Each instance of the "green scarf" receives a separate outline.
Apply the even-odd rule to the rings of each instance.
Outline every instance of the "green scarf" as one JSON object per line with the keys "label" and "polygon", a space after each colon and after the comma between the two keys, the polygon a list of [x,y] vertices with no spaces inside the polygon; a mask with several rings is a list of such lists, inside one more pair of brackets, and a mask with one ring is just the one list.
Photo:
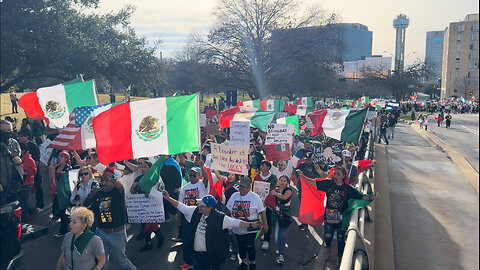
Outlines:
{"label": "green scarf", "polygon": [[85,229],[81,235],[76,239],[73,242],[74,245],[77,250],[80,254],[82,254],[86,246],[89,242],[92,237],[96,234],[89,229]]}

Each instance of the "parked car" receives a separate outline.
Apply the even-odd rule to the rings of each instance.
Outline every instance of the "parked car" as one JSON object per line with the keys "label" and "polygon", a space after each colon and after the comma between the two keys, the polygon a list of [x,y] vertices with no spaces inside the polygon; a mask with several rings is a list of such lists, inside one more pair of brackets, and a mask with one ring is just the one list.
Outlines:
{"label": "parked car", "polygon": [[18,201],[15,201],[1,206],[0,207],[0,269],[3,270],[18,269],[22,267],[22,259],[24,254],[21,247],[22,228],[21,219],[21,208]]}

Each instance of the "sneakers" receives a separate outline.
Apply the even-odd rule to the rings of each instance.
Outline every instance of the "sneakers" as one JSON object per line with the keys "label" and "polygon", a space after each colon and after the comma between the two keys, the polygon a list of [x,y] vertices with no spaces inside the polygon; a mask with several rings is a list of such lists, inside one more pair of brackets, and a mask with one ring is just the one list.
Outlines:
{"label": "sneakers", "polygon": [[238,257],[238,255],[234,254],[232,254],[229,258],[230,261],[235,261]]}
{"label": "sneakers", "polygon": [[148,243],[140,249],[140,252],[143,252],[149,250],[153,248],[152,243]]}
{"label": "sneakers", "polygon": [[65,233],[61,233],[59,232],[53,235],[53,236],[57,238],[60,238],[65,236]]}
{"label": "sneakers", "polygon": [[190,265],[186,263],[182,265],[181,264],[180,269],[182,270],[193,269],[193,265]]}
{"label": "sneakers", "polygon": [[267,251],[269,248],[269,242],[265,241],[264,240],[261,248],[262,250]]}
{"label": "sneakers", "polygon": [[284,263],[284,257],[281,253],[277,258],[277,263],[281,265]]}
{"label": "sneakers", "polygon": [[239,270],[247,270],[248,268],[247,264],[246,264],[242,262],[239,266],[238,269]]}
{"label": "sneakers", "polygon": [[175,238],[175,237],[171,239],[171,241],[176,242],[182,242],[182,239],[180,238]]}

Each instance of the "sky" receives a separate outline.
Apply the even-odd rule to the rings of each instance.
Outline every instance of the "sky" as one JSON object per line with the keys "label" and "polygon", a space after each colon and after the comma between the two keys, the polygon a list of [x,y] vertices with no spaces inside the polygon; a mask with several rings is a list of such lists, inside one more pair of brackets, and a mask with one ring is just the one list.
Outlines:
{"label": "sky", "polygon": [[[427,31],[433,31],[444,30],[450,22],[463,20],[466,15],[479,12],[479,0],[399,0],[395,1],[377,0],[306,0],[307,4],[319,4],[321,8],[329,12],[338,13],[343,23],[360,23],[366,25],[373,34],[372,54],[388,56],[394,55],[395,47],[395,30],[392,25],[393,19],[399,14],[406,14],[410,20],[410,24],[406,31],[405,59],[406,66],[418,58],[424,59],[425,53],[425,40]],[[127,4],[135,5],[136,9],[131,20],[131,25],[139,36],[144,36],[150,41],[161,39],[163,43],[160,49],[163,57],[174,57],[176,53],[180,51],[187,41],[192,32],[206,34],[210,28],[214,25],[215,19],[212,13],[217,0],[101,0],[100,5],[95,13],[102,13],[117,11]]]}

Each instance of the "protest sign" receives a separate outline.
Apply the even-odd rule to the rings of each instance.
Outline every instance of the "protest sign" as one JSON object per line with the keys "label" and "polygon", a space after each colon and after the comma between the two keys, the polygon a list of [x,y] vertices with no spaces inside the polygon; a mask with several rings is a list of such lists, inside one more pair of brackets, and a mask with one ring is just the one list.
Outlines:
{"label": "protest sign", "polygon": [[150,197],[146,198],[144,194],[130,194],[126,196],[126,206],[128,218],[129,223],[159,223],[165,221],[163,202],[162,200],[156,200]]}
{"label": "protest sign", "polygon": [[211,123],[205,126],[205,131],[207,134],[208,135],[219,135],[220,133],[219,127],[218,123]]}
{"label": "protest sign", "polygon": [[321,164],[319,163],[330,165],[341,165],[343,161],[342,158],[342,148],[338,146],[325,146],[317,145],[314,149],[314,157],[313,162],[317,164]]}
{"label": "protest sign", "polygon": [[257,194],[262,200],[262,203],[270,192],[270,183],[268,182],[254,181],[253,188],[253,192]]}
{"label": "protest sign", "polygon": [[40,153],[40,162],[41,162],[47,166],[48,160],[53,150],[53,148],[47,148],[48,145],[52,142],[50,139],[46,139],[39,147]]}
{"label": "protest sign", "polygon": [[292,146],[293,139],[293,135],[295,132],[295,127],[292,125],[271,123],[267,125],[267,133],[265,141],[265,145],[271,144],[288,143]]}
{"label": "protest sign", "polygon": [[265,156],[266,160],[272,161],[289,160],[290,158],[290,148],[288,143],[284,143],[280,144],[276,144],[264,145],[266,154]]}
{"label": "protest sign", "polygon": [[136,178],[137,177],[140,175],[140,170],[136,170],[135,172],[128,174],[124,175],[118,180],[123,186],[125,191],[125,195],[131,194],[130,193],[130,189]]}
{"label": "protest sign", "polygon": [[247,175],[248,154],[248,150],[249,146],[236,146],[211,143],[211,157],[212,162],[211,165],[212,169],[216,169],[225,172],[229,172],[238,174],[243,175]]}
{"label": "protest sign", "polygon": [[205,127],[207,124],[207,119],[206,114],[200,114],[200,125],[201,127]]}
{"label": "protest sign", "polygon": [[230,145],[242,146],[249,146],[250,140],[250,123],[246,121],[231,121],[230,124]]}
{"label": "protest sign", "polygon": [[373,118],[376,118],[377,116],[377,112],[375,111],[368,111],[367,115],[367,119],[370,120]]}

